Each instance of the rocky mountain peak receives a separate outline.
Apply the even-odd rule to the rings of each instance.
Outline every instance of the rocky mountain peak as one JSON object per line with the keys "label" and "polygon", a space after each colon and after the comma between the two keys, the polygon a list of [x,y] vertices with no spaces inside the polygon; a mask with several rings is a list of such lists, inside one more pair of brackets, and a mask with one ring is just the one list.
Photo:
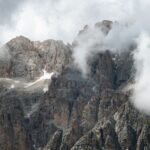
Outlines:
{"label": "rocky mountain peak", "polygon": [[[88,62],[89,68],[89,73],[87,77],[83,77],[82,73],[74,63],[72,55],[75,45],[65,45],[62,41],[48,40],[42,42],[36,41],[32,41],[22,36],[20,36],[13,39],[6,44],[10,57],[4,63],[0,63],[0,134],[0,150],[124,150],[128,149],[133,150],[141,150],[150,149],[150,118],[144,114],[135,109],[130,100],[130,91],[125,91],[124,88],[132,79],[133,67],[133,59],[131,54],[129,51],[123,54],[116,54],[109,51],[98,52],[90,58]],[[112,22],[106,20],[96,24],[95,27],[100,28],[103,32],[107,33],[111,30]],[[82,34],[90,27],[86,26],[80,34]]]}
{"label": "rocky mountain peak", "polygon": [[63,66],[67,65],[69,62],[70,56],[70,48],[63,43],[62,41],[48,40],[47,40],[43,42],[35,42],[31,41],[27,38],[22,36],[18,36],[7,43],[6,44],[7,49],[9,53],[10,59],[6,61],[7,65],[4,69],[6,70],[0,69],[1,75],[2,78],[5,71],[7,73],[7,77],[11,77],[15,78],[19,77],[20,78],[25,78],[28,80],[32,80],[36,77],[41,74],[42,70],[45,68],[50,72],[54,71],[58,71],[62,70]]}
{"label": "rocky mountain peak", "polygon": [[113,24],[113,22],[108,20],[104,20],[100,22],[97,22],[95,25],[96,28],[100,28],[102,31],[103,32],[106,34],[110,31]]}

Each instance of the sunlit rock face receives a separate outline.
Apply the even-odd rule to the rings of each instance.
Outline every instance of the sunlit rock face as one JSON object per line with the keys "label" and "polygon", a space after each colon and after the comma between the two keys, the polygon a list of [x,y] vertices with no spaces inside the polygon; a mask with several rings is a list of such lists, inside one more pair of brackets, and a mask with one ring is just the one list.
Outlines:
{"label": "sunlit rock face", "polygon": [[[144,150],[150,148],[150,143],[149,139],[150,133],[150,120],[149,116],[144,115],[134,108],[130,100],[131,91],[127,87],[128,83],[132,84],[133,74],[133,60],[131,52],[117,54],[113,53],[108,50],[103,52],[99,52],[88,59],[88,72],[87,76],[83,76],[81,70],[74,64],[74,60],[72,56],[72,50],[77,42],[72,45],[66,45],[61,41],[49,40],[42,42],[33,42],[24,37],[20,36],[7,43],[7,59],[1,59],[0,68],[0,141],[0,150],[127,150]],[[94,25],[107,34],[111,29],[112,21],[104,21]],[[84,30],[80,34],[87,31],[87,25]]]}

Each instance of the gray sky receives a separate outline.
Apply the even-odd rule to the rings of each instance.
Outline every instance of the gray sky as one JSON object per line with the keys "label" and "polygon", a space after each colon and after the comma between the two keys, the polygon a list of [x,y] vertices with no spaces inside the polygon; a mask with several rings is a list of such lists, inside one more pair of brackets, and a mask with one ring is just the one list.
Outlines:
{"label": "gray sky", "polygon": [[0,0],[0,25],[10,24],[11,23],[13,14],[17,11],[20,6],[21,8],[22,3],[23,5],[24,0]]}
{"label": "gray sky", "polygon": [[76,1],[70,0],[34,0],[0,0],[0,44],[3,44],[12,38],[18,35],[23,35],[33,40],[42,40],[54,38],[52,39],[58,39],[62,40],[66,42],[72,42],[72,41],[80,29],[82,29],[84,25],[89,24],[93,24],[104,19],[124,21],[128,18],[133,15],[133,11],[134,1],[136,4],[138,0],[91,0],[74,0]]}

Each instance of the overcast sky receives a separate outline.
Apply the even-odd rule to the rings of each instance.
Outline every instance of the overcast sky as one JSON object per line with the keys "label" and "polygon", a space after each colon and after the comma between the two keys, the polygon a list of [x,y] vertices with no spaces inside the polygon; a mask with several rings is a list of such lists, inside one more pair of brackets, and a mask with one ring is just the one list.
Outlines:
{"label": "overcast sky", "polygon": [[57,39],[63,40],[65,42],[72,42],[72,41],[80,29],[82,29],[84,25],[89,24],[93,24],[104,19],[124,21],[128,18],[134,14],[134,1],[136,4],[138,0],[81,0],[74,0],[76,1],[70,0],[0,0],[0,44],[3,44],[12,38],[18,35],[23,35],[33,40]]}

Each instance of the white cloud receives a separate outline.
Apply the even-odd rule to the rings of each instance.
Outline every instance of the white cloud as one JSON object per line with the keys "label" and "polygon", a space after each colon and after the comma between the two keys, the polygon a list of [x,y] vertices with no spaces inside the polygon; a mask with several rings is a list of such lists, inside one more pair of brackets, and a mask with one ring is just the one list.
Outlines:
{"label": "white cloud", "polygon": [[137,40],[138,46],[138,47],[134,54],[135,64],[136,69],[135,84],[133,90],[133,94],[132,99],[135,106],[140,110],[145,112],[149,114],[150,112],[150,82],[149,78],[150,74],[150,35],[147,35],[146,33],[142,33]]}
{"label": "white cloud", "polygon": [[[56,39],[60,39],[66,42],[72,42],[72,41],[80,29],[86,24],[93,24],[93,23],[104,19],[117,20],[124,20],[130,16],[131,16],[133,10],[130,8],[131,3],[129,0],[125,2],[126,1],[120,0],[88,0],[84,1],[78,0],[74,1],[66,0],[47,0],[43,1],[37,0],[30,0],[24,1],[14,0],[14,2],[12,5],[12,1],[8,0],[7,1],[1,0],[5,9],[5,15],[0,8],[1,18],[5,18],[5,22],[0,23],[0,32],[1,36],[0,43],[3,44],[12,38],[18,35],[23,35],[28,37],[34,40],[44,40],[50,38]],[[9,7],[12,8],[10,12]],[[13,22],[9,21],[13,19]],[[7,6],[9,6],[8,8],[7,10]]]}
{"label": "white cloud", "polygon": [[[111,31],[105,36],[99,31],[96,29],[92,27],[88,29],[85,33],[80,35],[76,40],[78,44],[74,49],[74,51],[73,55],[75,60],[75,62],[82,71],[84,75],[88,73],[88,58],[92,56],[93,54],[97,52],[101,52],[108,49],[113,52],[119,52],[123,51],[128,50],[132,44],[136,44],[138,48],[138,49],[134,51],[134,61],[136,71],[135,76],[135,83],[133,86],[133,94],[131,98],[134,103],[135,107],[144,112],[150,114],[150,82],[149,78],[150,74],[150,17],[149,15],[150,1],[146,0],[133,0],[129,2],[128,1],[123,3],[126,8],[127,11],[129,7],[129,13],[126,14],[131,14],[130,16],[126,17],[125,15],[123,19],[121,19],[119,24],[115,23],[112,27]],[[120,3],[119,6],[123,6]]]}

